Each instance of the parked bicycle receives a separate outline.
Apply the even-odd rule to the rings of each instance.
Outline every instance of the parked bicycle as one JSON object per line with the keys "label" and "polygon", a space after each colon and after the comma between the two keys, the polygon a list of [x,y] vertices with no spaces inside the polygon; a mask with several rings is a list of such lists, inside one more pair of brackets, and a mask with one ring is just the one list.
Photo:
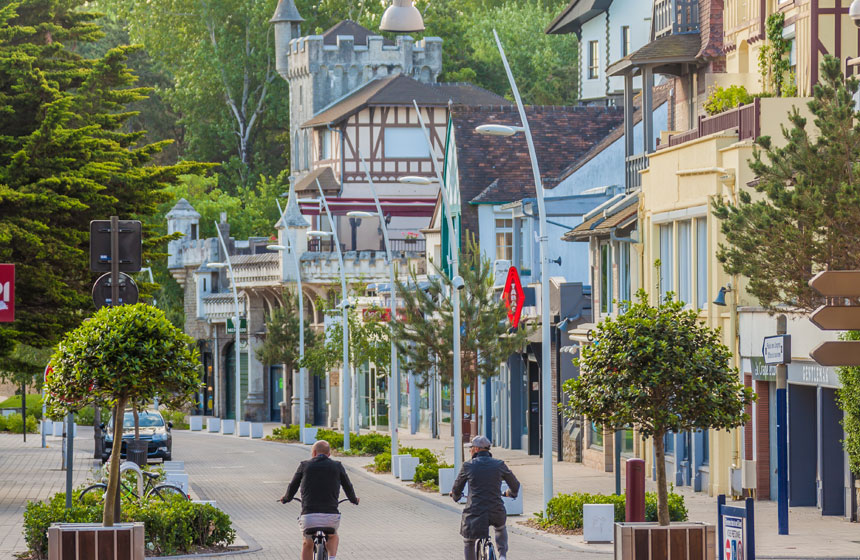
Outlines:
{"label": "parked bicycle", "polygon": [[[139,494],[136,485],[130,485],[124,482],[124,477],[120,477],[120,490],[122,499],[135,502],[146,501],[154,497],[164,502],[170,501],[178,497],[186,501],[191,499],[180,487],[172,484],[166,483],[156,484],[161,475],[145,471],[140,471],[143,476],[144,482],[143,492]],[[93,496],[98,503],[103,503],[107,489],[107,485],[103,483],[95,483],[82,491],[79,498],[82,502],[88,496]]]}

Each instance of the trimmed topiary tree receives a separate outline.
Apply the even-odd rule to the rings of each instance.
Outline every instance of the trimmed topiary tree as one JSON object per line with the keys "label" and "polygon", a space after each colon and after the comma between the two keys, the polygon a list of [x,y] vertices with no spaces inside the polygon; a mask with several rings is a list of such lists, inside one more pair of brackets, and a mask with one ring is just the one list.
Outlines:
{"label": "trimmed topiary tree", "polygon": [[103,525],[112,526],[118,515],[114,508],[117,495],[124,409],[128,403],[150,403],[157,397],[161,403],[177,407],[186,403],[199,388],[199,358],[192,339],[170,323],[162,311],[146,304],[101,308],[91,319],[67,334],[52,357],[50,364],[53,370],[46,383],[47,403],[52,415],[61,415],[88,405],[115,406],[115,416],[109,479],[103,514]]}
{"label": "trimmed topiary tree", "polygon": [[754,394],[741,383],[738,370],[730,366],[731,352],[721,341],[719,330],[711,328],[699,321],[697,311],[684,309],[685,304],[672,300],[671,294],[656,306],[647,303],[645,291],[639,290],[637,302],[629,304],[629,310],[616,318],[607,318],[595,327],[593,344],[583,348],[581,356],[576,361],[581,373],[578,378],[565,382],[564,388],[569,400],[562,408],[569,416],[584,414],[593,422],[612,427],[636,425],[642,437],[653,437],[657,468],[658,521],[662,526],[670,523],[665,465],[664,435],[671,432],[734,428],[749,420],[743,409],[754,400]]}

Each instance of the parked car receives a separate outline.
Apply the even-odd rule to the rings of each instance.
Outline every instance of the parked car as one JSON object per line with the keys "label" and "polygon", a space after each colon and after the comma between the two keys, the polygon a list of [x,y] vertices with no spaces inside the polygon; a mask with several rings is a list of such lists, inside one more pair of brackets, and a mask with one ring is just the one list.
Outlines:
{"label": "parked car", "polygon": [[[148,442],[148,460],[159,459],[166,461],[172,460],[172,438],[171,434],[172,422],[166,422],[160,412],[156,410],[148,410],[139,412],[139,434],[140,440]],[[126,459],[126,443],[134,439],[134,416],[132,410],[126,410],[124,414],[121,450],[121,458]],[[102,425],[102,431],[104,442],[102,457],[103,464],[108,461],[112,452],[113,438],[113,417],[106,426]]]}

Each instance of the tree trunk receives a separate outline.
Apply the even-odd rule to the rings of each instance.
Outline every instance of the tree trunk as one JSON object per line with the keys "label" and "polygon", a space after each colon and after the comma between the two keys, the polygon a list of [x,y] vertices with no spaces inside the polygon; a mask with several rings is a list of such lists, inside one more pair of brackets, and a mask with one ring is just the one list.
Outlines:
{"label": "tree trunk", "polygon": [[657,475],[658,520],[659,525],[667,527],[670,523],[670,519],[668,506],[667,485],[665,461],[665,456],[664,439],[665,433],[656,433],[654,437],[655,459]]}
{"label": "tree trunk", "polygon": [[[134,423],[134,440],[139,442],[139,416],[136,402],[133,402],[132,404]],[[124,418],[124,412],[123,414],[123,420]]]}
{"label": "tree trunk", "polygon": [[108,485],[104,501],[103,520],[104,527],[112,527],[115,521],[119,521],[119,508],[116,508],[119,489],[119,472],[123,425],[124,410],[127,400],[125,397],[120,397],[117,401],[114,415],[112,451],[110,461],[109,476]]}

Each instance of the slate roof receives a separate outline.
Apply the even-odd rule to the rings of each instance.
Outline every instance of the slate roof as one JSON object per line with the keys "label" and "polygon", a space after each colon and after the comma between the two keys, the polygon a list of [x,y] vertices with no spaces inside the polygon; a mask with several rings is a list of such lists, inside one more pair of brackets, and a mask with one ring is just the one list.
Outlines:
{"label": "slate roof", "polygon": [[618,76],[627,73],[632,68],[647,64],[659,65],[653,72],[676,74],[671,68],[674,64],[699,62],[702,46],[702,41],[698,32],[674,34],[661,37],[648,43],[639,49],[610,65],[607,70],[609,76]]}
{"label": "slate roof", "polygon": [[421,106],[446,106],[450,100],[459,105],[511,105],[505,98],[472,84],[452,83],[427,84],[401,74],[371,81],[322,111],[304,123],[302,127],[333,125],[368,107],[375,106],[411,106],[414,99]]}
{"label": "slate roof", "polygon": [[319,196],[319,190],[316,184],[316,179],[319,179],[320,185],[325,193],[340,191],[340,185],[338,181],[335,177],[331,167],[325,166],[316,169],[310,172],[296,182],[295,187],[296,193],[304,193],[308,192],[313,196]]}
{"label": "slate roof", "polygon": [[[520,120],[516,107],[458,107],[453,109],[453,122],[457,151],[457,160],[461,198],[470,204],[462,208],[464,230],[470,230],[477,235],[478,229],[476,204],[501,204],[535,196],[534,180],[526,142],[521,133],[507,138],[480,135],[474,131],[478,125],[495,123],[519,125]],[[623,122],[623,109],[614,107],[531,107],[525,108],[534,140],[544,188],[552,189],[560,182],[560,173]]]}
{"label": "slate roof", "polygon": [[[367,46],[368,43],[367,38],[371,36],[379,36],[379,34],[372,31],[351,20],[346,19],[338,23],[324,32],[322,36],[324,45],[337,45],[337,36],[353,36],[355,46]],[[388,39],[384,39],[383,45],[393,46],[395,43]]]}

